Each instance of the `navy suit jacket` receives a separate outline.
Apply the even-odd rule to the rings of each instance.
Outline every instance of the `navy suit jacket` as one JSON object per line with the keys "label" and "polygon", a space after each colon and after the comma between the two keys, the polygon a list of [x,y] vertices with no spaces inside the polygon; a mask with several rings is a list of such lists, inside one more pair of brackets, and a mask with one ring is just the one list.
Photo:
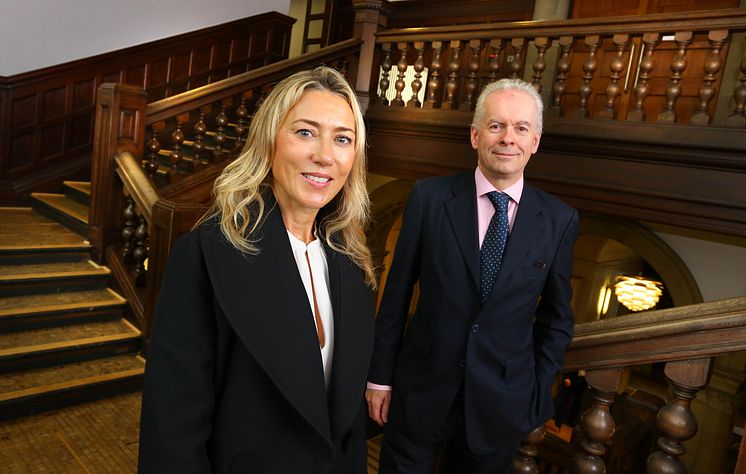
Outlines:
{"label": "navy suit jacket", "polygon": [[[492,454],[504,449],[513,449],[523,436],[553,415],[551,386],[562,365],[564,352],[573,335],[570,279],[578,221],[577,212],[552,196],[528,185],[524,189],[505,251],[501,270],[492,293],[484,305],[480,303],[479,283],[480,277],[476,198],[474,172],[428,179],[415,183],[405,211],[403,223],[376,322],[376,333],[369,382],[393,386],[391,411],[389,417],[390,426],[414,442],[428,442],[441,427],[459,390],[463,387],[466,436],[470,449],[477,454]],[[420,291],[416,312],[403,333],[414,285],[418,282]]]}
{"label": "navy suit jacket", "polygon": [[313,314],[295,262],[279,208],[270,199],[268,214],[259,234],[259,255],[243,255],[227,242],[213,220],[179,238],[172,252],[158,299],[149,347],[143,397],[139,467],[141,473],[361,473],[367,470],[363,396],[373,337],[373,308],[370,290],[364,283],[363,272],[349,258],[325,247],[329,272],[329,284],[334,320],[334,351],[331,386],[326,390]]}

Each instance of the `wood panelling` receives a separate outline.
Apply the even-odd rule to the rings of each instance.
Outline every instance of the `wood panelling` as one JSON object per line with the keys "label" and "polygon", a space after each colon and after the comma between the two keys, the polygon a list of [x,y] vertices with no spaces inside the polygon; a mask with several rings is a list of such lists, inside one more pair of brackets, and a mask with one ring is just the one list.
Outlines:
{"label": "wood panelling", "polygon": [[148,101],[154,101],[287,58],[291,27],[295,20],[287,16],[272,12],[161,40],[56,66],[8,77],[0,77],[0,205],[21,204],[29,192],[55,190],[63,179],[82,177],[89,180],[96,89],[107,82],[122,82],[143,87],[148,91]]}
{"label": "wood panelling", "polygon": [[[539,151],[527,166],[526,174],[529,182],[559,197],[578,209],[746,238],[746,203],[742,197],[746,185],[746,145],[742,130],[717,127],[700,127],[677,125],[546,117]],[[468,141],[468,125],[471,119],[471,113],[398,109],[395,114],[386,109],[373,107],[365,114],[368,121],[370,170],[375,173],[400,178],[414,179],[474,169],[477,156]]]}
{"label": "wood panelling", "polygon": [[534,0],[463,0],[456,2],[449,0],[401,0],[391,4],[391,12],[388,17],[388,28],[401,28],[431,26],[453,25],[473,23],[517,21],[533,19]]}

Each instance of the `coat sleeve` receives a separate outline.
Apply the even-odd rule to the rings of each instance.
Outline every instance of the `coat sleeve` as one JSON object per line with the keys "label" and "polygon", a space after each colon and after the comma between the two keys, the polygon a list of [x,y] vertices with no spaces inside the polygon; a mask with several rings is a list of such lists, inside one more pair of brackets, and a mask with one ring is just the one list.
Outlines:
{"label": "coat sleeve", "polygon": [[418,181],[413,188],[404,212],[402,226],[395,250],[394,257],[384,288],[384,293],[376,319],[375,330],[375,341],[369,378],[370,382],[381,385],[392,385],[394,369],[402,340],[414,286],[420,275],[422,249],[423,211],[420,183]]}
{"label": "coat sleeve", "polygon": [[211,470],[206,444],[211,432],[211,419],[214,403],[215,331],[212,290],[207,274],[197,233],[191,232],[177,240],[167,266],[155,309],[147,356],[146,371],[143,389],[139,454],[139,472],[145,474],[170,472],[208,474]]}
{"label": "coat sleeve", "polygon": [[543,392],[548,394],[556,376],[562,369],[565,349],[571,341],[573,335],[574,321],[571,304],[572,294],[570,278],[571,278],[573,259],[573,246],[578,234],[578,213],[573,208],[564,229],[535,314],[534,331],[534,347],[537,381]]}

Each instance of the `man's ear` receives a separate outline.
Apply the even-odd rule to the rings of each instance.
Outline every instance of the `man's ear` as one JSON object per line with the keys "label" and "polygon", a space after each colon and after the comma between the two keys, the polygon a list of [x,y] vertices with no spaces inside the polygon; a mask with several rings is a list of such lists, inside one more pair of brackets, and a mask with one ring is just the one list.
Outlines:
{"label": "man's ear", "polygon": [[477,139],[478,131],[474,126],[470,126],[470,139],[472,147],[476,150],[478,149],[478,143]]}
{"label": "man's ear", "polygon": [[539,133],[535,135],[534,139],[534,143],[532,149],[532,154],[536,153],[538,149],[540,141],[541,135],[541,133]]}

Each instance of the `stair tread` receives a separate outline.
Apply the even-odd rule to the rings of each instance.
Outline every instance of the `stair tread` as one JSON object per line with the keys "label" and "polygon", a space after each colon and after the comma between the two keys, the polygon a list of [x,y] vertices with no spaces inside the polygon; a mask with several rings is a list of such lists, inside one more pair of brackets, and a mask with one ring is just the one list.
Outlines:
{"label": "stair tread", "polygon": [[97,344],[111,341],[135,338],[139,337],[140,331],[124,319],[120,319],[92,321],[77,324],[37,329],[0,334],[0,358],[59,349],[63,348]]}
{"label": "stair tread", "polygon": [[4,374],[0,376],[0,401],[37,395],[48,392],[73,388],[77,386],[108,380],[119,377],[124,377],[144,373],[144,360],[133,354],[120,355],[77,362]]}
{"label": "stair tread", "polygon": [[62,194],[40,193],[32,193],[32,197],[72,217],[82,223],[88,225],[88,216],[89,206],[67,196]]}
{"label": "stair tread", "polygon": [[94,262],[89,260],[85,261],[66,261],[42,263],[32,263],[8,265],[0,265],[0,283],[13,281],[51,279],[69,277],[86,276],[109,275],[111,272],[107,267],[98,265]]}
{"label": "stair tread", "polygon": [[110,289],[100,289],[42,294],[11,296],[0,298],[0,317],[7,316],[59,311],[64,310],[72,310],[124,304],[126,300]]}
{"label": "stair tread", "polygon": [[70,188],[72,188],[82,193],[90,196],[91,190],[91,183],[82,181],[64,181],[62,184]]}
{"label": "stair tread", "polygon": [[90,249],[90,243],[79,234],[59,223],[37,213],[32,208],[0,208],[0,251],[7,250],[70,248]]}

